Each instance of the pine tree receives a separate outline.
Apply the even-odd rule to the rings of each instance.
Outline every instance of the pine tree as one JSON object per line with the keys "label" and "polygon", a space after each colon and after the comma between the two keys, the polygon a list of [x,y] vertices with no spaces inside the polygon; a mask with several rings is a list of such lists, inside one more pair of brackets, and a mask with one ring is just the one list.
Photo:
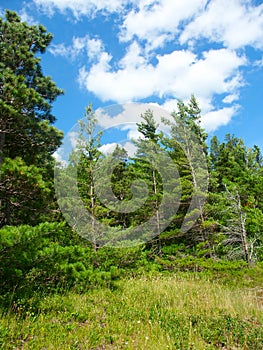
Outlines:
{"label": "pine tree", "polygon": [[[150,202],[147,204],[151,206],[150,212],[155,213],[156,219],[156,229],[157,255],[162,257],[162,251],[160,235],[161,233],[161,214],[159,210],[160,201],[160,197],[162,194],[161,180],[158,171],[155,167],[155,155],[154,153],[150,164],[147,162],[143,164],[144,166],[144,173],[148,175],[148,179],[151,188],[149,194],[150,198]],[[148,110],[140,117],[144,120],[140,123],[137,123],[138,131],[143,134],[144,138],[140,138],[136,143],[138,148],[136,156],[144,162],[144,154],[147,156],[149,151],[153,151],[157,156],[158,149],[159,147],[158,142],[160,137],[157,132],[158,125],[155,121],[152,111]]]}
{"label": "pine tree", "polygon": [[171,150],[171,154],[178,166],[180,174],[182,186],[182,213],[184,218],[181,224],[181,230],[183,234],[191,228],[192,237],[196,242],[201,241],[206,241],[205,230],[201,228],[205,221],[203,206],[205,202],[208,182],[206,134],[201,126],[201,119],[200,110],[197,101],[193,95],[187,105],[179,100],[177,105],[178,111],[172,113],[172,120],[164,119],[163,122],[171,128],[171,138],[167,142],[167,147]]}
{"label": "pine tree", "polygon": [[[62,133],[51,125],[56,121],[51,112],[53,102],[62,92],[51,79],[42,73],[40,55],[44,53],[53,38],[42,25],[34,25],[30,26],[26,23],[21,21],[19,17],[15,12],[7,11],[4,19],[0,18],[0,159],[0,206],[1,210],[0,225],[20,223],[35,223],[44,219],[44,211],[48,216],[48,212],[54,205],[54,193],[52,185],[54,159],[52,155],[62,141]],[[48,196],[46,189],[40,197],[41,188],[45,187],[50,189]],[[28,175],[24,174],[28,166]],[[16,173],[18,178],[13,178]],[[35,186],[30,186],[34,182]]]}
{"label": "pine tree", "polygon": [[209,207],[210,217],[215,219],[219,227],[225,228],[221,230],[228,237],[223,240],[232,248],[228,251],[234,256],[236,252],[242,253],[246,261],[250,262],[262,237],[262,196],[259,190],[262,184],[262,171],[261,156],[259,148],[255,146],[251,148],[246,147],[243,140],[232,135],[227,134],[223,143],[220,143],[216,137],[211,140],[210,157],[211,162],[210,179],[210,190],[207,207]]}
{"label": "pine tree", "polygon": [[102,154],[99,150],[102,133],[97,131],[98,124],[98,120],[90,104],[86,109],[84,118],[79,121],[79,132],[76,150],[79,154],[78,175],[78,186],[80,194],[84,200],[85,206],[90,212],[91,223],[90,232],[94,249],[96,251],[98,247],[98,230],[96,226],[97,221],[96,217],[98,205],[96,198],[95,187],[95,167]]}

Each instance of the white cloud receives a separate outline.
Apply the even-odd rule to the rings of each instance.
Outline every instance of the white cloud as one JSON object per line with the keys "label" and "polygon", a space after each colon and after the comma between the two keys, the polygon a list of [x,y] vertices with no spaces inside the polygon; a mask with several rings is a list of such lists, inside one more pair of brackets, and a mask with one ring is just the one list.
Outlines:
{"label": "white cloud", "polygon": [[51,15],[56,11],[63,13],[72,13],[75,18],[79,20],[81,16],[89,16],[94,17],[98,13],[117,13],[122,22],[120,29],[119,39],[123,41],[129,41],[137,38],[142,41],[147,41],[146,45],[148,49],[154,49],[163,46],[167,40],[176,42],[179,36],[181,44],[187,43],[191,46],[194,39],[205,38],[212,42],[218,42],[223,43],[226,47],[234,49],[249,45],[263,49],[263,4],[255,6],[251,0],[186,0],[182,1],[164,0],[65,0],[32,0],[35,4],[47,13]]}
{"label": "white cloud", "polygon": [[242,78],[238,70],[241,67],[247,64],[246,59],[243,57],[238,56],[236,52],[226,49],[221,49],[217,50],[212,50],[203,53],[203,58],[196,60],[195,64],[190,65],[188,69],[184,73],[179,75],[173,85],[174,91],[176,91],[178,96],[182,98],[188,98],[194,92],[198,97],[205,98],[211,97],[215,94],[219,94],[228,92],[232,92],[239,88],[243,85]]}
{"label": "white cloud", "polygon": [[65,57],[72,56],[71,48],[70,47],[66,47],[65,44],[56,44],[58,45],[53,45],[48,49],[50,53],[54,55],[55,56],[61,56]]}
{"label": "white cloud", "polygon": [[127,152],[129,157],[133,157],[135,154],[137,150],[137,148],[134,144],[134,143],[128,141],[128,142],[125,143],[123,147]]}
{"label": "white cloud", "polygon": [[[141,117],[146,111],[150,109],[154,114],[157,123],[160,123],[162,117],[169,117],[170,115],[169,111],[165,110],[165,109],[158,105],[149,104],[145,103],[127,103],[120,105],[113,105],[108,108],[96,110],[96,115],[99,124],[102,128],[107,129],[113,127],[123,130],[133,130],[137,129],[136,124],[141,121]],[[137,136],[131,131],[131,132],[130,136]]]}
{"label": "white cloud", "polygon": [[[130,123],[126,125],[122,127],[121,126],[121,130],[128,130],[127,134],[127,138],[130,140],[138,140],[138,139],[143,137],[143,136],[138,130],[138,128],[136,124],[130,124]],[[138,121],[140,121],[140,115],[137,116]]]}
{"label": "white cloud", "polygon": [[192,22],[188,24],[181,35],[180,40],[182,44],[190,40],[195,39],[206,38],[212,42],[224,43],[225,46],[234,49],[240,48],[244,46],[249,45],[263,49],[263,4],[257,6],[253,6],[251,1],[247,0],[214,0],[209,2],[207,8],[200,12]]}
{"label": "white cloud", "polygon": [[78,137],[78,132],[73,131],[69,131],[71,132],[68,132],[67,136],[70,143],[70,145],[72,148],[76,148],[79,136]]}
{"label": "white cloud", "polygon": [[98,63],[92,65],[89,71],[83,66],[79,73],[79,82],[89,90],[98,96],[103,101],[111,100],[119,102],[125,102],[148,97],[154,95],[161,97],[171,96],[175,98],[186,99],[193,93],[203,100],[211,99],[214,94],[233,93],[243,84],[241,75],[239,73],[238,69],[247,63],[245,58],[238,56],[236,52],[228,49],[211,50],[203,53],[203,57],[199,59],[194,53],[185,50],[175,51],[169,54],[157,56],[158,63],[155,67],[140,56],[140,51],[137,44],[131,44],[136,48],[135,52],[130,49],[121,61],[120,66],[117,70],[113,70],[111,63],[112,58],[107,52],[103,52]]}
{"label": "white cloud", "polygon": [[87,45],[86,47],[88,56],[91,61],[96,60],[100,55],[103,52],[104,46],[101,40],[97,38],[92,38],[87,41]]}
{"label": "white cloud", "polygon": [[55,56],[60,56],[74,60],[80,57],[82,54],[86,54],[90,61],[96,61],[97,59],[103,51],[104,46],[101,40],[97,38],[91,38],[87,35],[83,37],[73,37],[71,45],[67,46],[63,44],[52,45],[48,50]]}
{"label": "white cloud", "polygon": [[[204,97],[198,96],[197,101],[200,108],[202,112],[202,114],[205,114],[213,110],[213,106],[211,97]],[[160,107],[170,112],[173,112],[178,110],[177,106],[178,100],[178,99],[173,98],[175,99],[167,99],[164,103],[160,105]],[[186,104],[188,104],[189,100],[189,98],[187,98],[182,101]]]}
{"label": "white cloud", "polygon": [[22,22],[26,22],[30,25],[36,25],[37,23],[31,15],[30,16],[26,9],[27,8],[23,8],[20,12],[18,12],[19,15],[22,21]]}
{"label": "white cloud", "polygon": [[88,72],[85,67],[82,67],[79,72],[79,77],[78,79],[81,85],[86,87],[90,91],[97,95],[103,101],[112,100],[118,102],[127,102],[151,95],[155,89],[153,88],[154,68],[150,65],[140,65],[137,67],[126,67],[117,71],[112,71],[111,69],[110,62],[113,57],[106,52],[101,54],[99,62],[91,67],[91,68]]}
{"label": "white cloud", "polygon": [[[155,67],[140,58],[140,50],[137,43],[134,51],[129,50],[124,58],[121,62],[121,68],[114,72],[111,67],[111,56],[105,52],[102,56],[100,62],[96,64],[88,71],[84,68],[80,71],[79,79],[88,90],[92,91],[103,100],[112,100],[120,102],[127,101],[137,98],[142,98],[156,94],[160,96],[173,96],[173,98],[168,98],[161,107],[168,111],[176,110],[177,98],[187,101],[193,92],[198,97],[198,101],[204,115],[203,120],[203,125],[208,132],[216,129],[221,125],[226,125],[237,112],[237,108],[233,107],[223,108],[219,110],[215,111],[212,104],[213,97],[217,94],[228,93],[223,102],[230,104],[238,99],[238,90],[243,83],[242,78],[238,71],[240,67],[247,64],[246,58],[237,55],[235,51],[226,49],[212,50],[204,53],[202,58],[198,59],[196,55],[189,51],[175,51],[170,54],[157,57],[158,63]],[[138,122],[140,113],[133,114],[133,119],[128,119],[124,112],[116,117],[107,121],[113,123],[132,121]],[[105,119],[100,119],[103,124]],[[129,55],[134,58],[130,59]]]}
{"label": "white cloud", "polygon": [[132,142],[128,141],[123,144],[124,145],[115,142],[102,145],[99,149],[99,151],[106,155],[113,153],[117,145],[118,145],[126,150],[129,157],[133,157],[135,154],[137,150],[137,147]]}
{"label": "white cloud", "polygon": [[237,112],[240,106],[236,105],[231,107],[226,107],[218,110],[209,112],[202,117],[201,126],[208,132],[214,131],[220,127],[221,126],[226,125],[230,122],[232,118]]}
{"label": "white cloud", "polygon": [[55,10],[65,13],[69,10],[77,20],[82,16],[94,16],[98,11],[102,11],[105,13],[111,13],[120,11],[129,3],[134,2],[130,0],[33,0],[35,4],[41,8],[46,14],[53,15]]}
{"label": "white cloud", "polygon": [[[136,146],[133,142],[128,141],[123,144],[118,144],[121,148],[125,149],[127,153],[130,158],[134,157],[136,153],[138,148]],[[110,143],[112,144],[107,144],[100,147],[99,149],[102,153],[106,155],[111,153],[115,150],[117,143]]]}
{"label": "white cloud", "polygon": [[[137,123],[142,121],[141,117],[147,110],[151,110],[154,116],[157,123],[161,124],[161,118],[163,117],[170,118],[170,113],[158,105],[154,104],[140,103],[126,103],[128,104],[117,105],[113,105],[106,108],[99,109],[95,111],[98,122],[101,127],[105,130],[112,128],[121,130],[122,131],[127,131],[125,139],[121,139],[118,144],[125,149],[130,157],[133,157],[136,152],[137,148],[135,144],[132,141],[144,136],[138,131]],[[109,153],[113,151],[116,146],[116,143],[112,143],[103,145],[101,149],[103,153]],[[166,127],[162,125],[161,130],[167,133]]]}
{"label": "white cloud", "polygon": [[[208,132],[214,131],[220,127],[228,124],[237,113],[239,109],[239,105],[235,105],[231,107],[226,107],[219,109],[215,110],[213,105],[211,99],[203,99],[198,97],[197,100],[199,106],[201,110],[201,124],[204,129]],[[165,102],[161,107],[171,112],[178,112],[177,105],[178,99],[170,99]],[[230,100],[235,101],[239,97],[233,94],[234,95],[229,95],[222,101],[225,103],[231,103]],[[189,99],[182,101],[188,105]]]}
{"label": "white cloud", "polygon": [[111,154],[115,149],[118,144],[115,142],[111,143],[109,143],[102,145],[99,149],[99,151],[106,155]]}
{"label": "white cloud", "polygon": [[224,103],[230,104],[239,99],[239,94],[235,93],[236,94],[230,94],[225,97],[222,101]]}
{"label": "white cloud", "polygon": [[119,63],[119,67],[124,69],[131,68],[137,69],[138,68],[143,65],[147,64],[146,58],[147,57],[143,56],[143,51],[140,45],[135,41],[128,47],[128,48],[125,56],[121,59]]}
{"label": "white cloud", "polygon": [[[202,122],[207,131],[214,130],[221,125],[226,125],[237,112],[240,88],[246,84],[243,68],[251,64],[258,67],[263,67],[263,60],[247,62],[245,47],[250,46],[257,49],[263,49],[263,4],[256,6],[252,0],[95,0],[32,0],[50,14],[55,11],[73,14],[77,20],[82,16],[95,16],[102,13],[117,13],[120,28],[118,39],[127,44],[126,52],[121,59],[116,60],[114,49],[105,52],[104,43],[97,37],[92,38],[88,35],[81,37],[74,37],[70,46],[63,44],[51,46],[50,50],[54,55],[68,57],[73,60],[81,56],[85,58],[79,71],[78,82],[83,87],[103,101],[114,101],[120,103],[158,97],[164,101],[162,105],[166,110],[175,110],[178,98],[187,102],[191,94],[195,94],[204,115]],[[120,115],[109,119],[101,119],[106,123],[130,121],[128,116]],[[212,102],[222,96],[222,104],[217,111]],[[131,120],[138,121],[138,117]]]}
{"label": "white cloud", "polygon": [[263,57],[259,60],[255,61],[253,65],[256,67],[263,67]]}
{"label": "white cloud", "polygon": [[55,158],[56,162],[62,165],[62,166],[66,166],[67,165],[67,161],[64,160],[62,155],[61,155],[59,151],[60,150],[56,151],[53,153],[53,157]]}
{"label": "white cloud", "polygon": [[142,40],[147,40],[151,48],[161,47],[165,41],[170,40],[175,37],[175,36],[179,30],[178,28],[181,22],[187,20],[191,19],[193,15],[205,5],[206,1],[204,0],[186,0],[182,1],[160,0],[158,1],[139,1],[138,8],[131,11],[127,14],[123,22],[120,38],[123,41],[127,41],[132,40],[135,36]]}
{"label": "white cloud", "polygon": [[[58,150],[53,153],[53,157],[56,159],[57,163],[59,163],[63,166],[67,164],[68,164],[71,152],[76,148],[78,141],[78,132],[73,130],[66,134],[66,136],[63,141],[63,143],[59,148]],[[75,129],[77,126],[78,125],[75,125]]]}
{"label": "white cloud", "polygon": [[89,44],[87,44],[89,40],[89,37],[87,36],[83,36],[85,37],[73,37],[72,44],[72,48],[78,52],[80,52],[84,50],[87,46]]}

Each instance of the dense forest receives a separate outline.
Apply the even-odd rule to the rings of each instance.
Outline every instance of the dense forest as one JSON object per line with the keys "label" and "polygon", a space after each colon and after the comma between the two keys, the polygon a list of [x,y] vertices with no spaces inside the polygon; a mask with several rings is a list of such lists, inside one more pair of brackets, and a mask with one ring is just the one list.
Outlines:
{"label": "dense forest", "polygon": [[[21,20],[15,12],[7,11],[4,18],[0,18],[0,235],[0,301],[1,311],[30,316],[39,312],[43,295],[73,290],[80,294],[99,287],[113,289],[118,288],[118,281],[126,277],[140,276],[144,273],[168,273],[187,272],[215,274],[231,271],[226,279],[233,279],[232,273],[262,273],[263,251],[263,158],[259,146],[247,147],[243,140],[235,135],[227,134],[222,142],[215,135],[208,143],[208,136],[200,125],[202,114],[196,96],[189,96],[189,103],[179,101],[169,119],[163,117],[162,124],[171,130],[169,136],[162,132],[151,109],[146,110],[137,126],[142,137],[134,141],[136,152],[131,158],[120,145],[110,154],[106,155],[101,152],[101,133],[97,133],[98,120],[90,104],[80,117],[78,141],[68,164],[58,164],[53,155],[62,143],[63,133],[54,126],[56,119],[52,112],[52,104],[63,92],[49,77],[44,75],[41,66],[41,56],[50,44],[52,36],[42,25],[29,25]],[[79,210],[79,199],[75,198],[73,173],[77,167],[77,186],[83,209]],[[141,179],[147,187],[147,199],[140,203]],[[110,185],[113,195],[101,202],[101,194],[106,193]],[[87,210],[91,214],[89,222],[79,225]],[[105,175],[108,164],[116,164],[110,176]],[[115,211],[116,205],[121,202],[122,210]],[[140,345],[134,349],[155,348]],[[177,348],[190,348],[182,343]],[[107,228],[106,232],[100,230],[100,225]],[[115,340],[107,337],[109,345]],[[6,342],[3,349],[9,346]]]}

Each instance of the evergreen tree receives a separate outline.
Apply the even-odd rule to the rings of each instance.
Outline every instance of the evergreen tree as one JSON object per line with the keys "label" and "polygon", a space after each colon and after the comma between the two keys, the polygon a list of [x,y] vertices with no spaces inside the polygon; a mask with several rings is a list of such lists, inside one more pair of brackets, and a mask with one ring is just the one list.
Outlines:
{"label": "evergreen tree", "polygon": [[[40,191],[36,197],[37,189],[43,188],[42,180],[46,183],[44,187],[52,187],[52,182],[54,161],[52,155],[61,142],[62,133],[52,126],[56,118],[51,114],[52,104],[58,96],[62,94],[62,90],[58,89],[50,77],[43,75],[40,62],[40,54],[44,53],[53,36],[41,25],[34,25],[30,26],[26,23],[21,21],[19,17],[15,12],[7,11],[4,19],[0,18],[0,157],[0,172],[1,176],[0,183],[0,204],[1,210],[0,225],[19,223],[35,223],[42,220],[43,208],[50,208],[50,204],[53,200],[54,190],[47,197],[47,190],[39,197]],[[37,208],[41,206],[38,202],[41,196],[42,207],[37,220]],[[22,181],[21,176],[25,171],[27,165],[30,175],[24,176]],[[13,179],[14,174],[19,175],[17,179]],[[29,198],[34,205],[29,205]],[[34,181],[35,187],[30,186]]]}
{"label": "evergreen tree", "polygon": [[[158,143],[160,136],[157,132],[158,125],[155,121],[152,111],[148,110],[140,117],[144,120],[140,123],[137,123],[138,131],[143,134],[144,138],[140,138],[136,143],[138,148],[136,156],[140,161],[140,165],[143,165],[144,171],[144,175],[148,178],[149,190],[149,197],[147,205],[149,208],[149,212],[155,215],[156,219],[155,221],[156,229],[157,255],[162,256],[162,251],[160,235],[161,233],[161,214],[159,210],[160,201],[162,194],[163,189],[161,180],[158,171],[155,167],[155,156],[157,157],[158,148],[160,147]],[[148,155],[149,151],[153,151],[153,157],[151,157],[151,162],[149,165],[148,161],[144,162],[144,155]]]}
{"label": "evergreen tree", "polygon": [[90,104],[86,109],[84,118],[79,121],[79,132],[76,150],[79,154],[78,156],[79,160],[78,167],[78,187],[86,208],[90,211],[91,224],[90,231],[95,252],[98,247],[97,237],[98,235],[98,230],[96,226],[96,219],[98,207],[98,202],[96,198],[95,187],[95,166],[102,155],[99,150],[100,144],[100,140],[102,133],[97,131],[98,122],[97,118]]}
{"label": "evergreen tree", "polygon": [[59,95],[62,94],[62,90],[58,89],[51,78],[43,75],[41,67],[39,54],[43,54],[52,40],[52,36],[42,25],[30,26],[26,23],[21,21],[19,17],[15,12],[6,11],[6,20],[0,19],[0,107],[1,111],[0,128],[0,160],[6,157],[13,159],[18,156],[22,157],[28,164],[43,162],[47,156],[53,153],[60,143],[62,135],[53,127],[50,124],[54,123],[55,119],[51,112],[52,104]]}
{"label": "evergreen tree", "polygon": [[162,133],[158,131],[158,125],[155,120],[152,112],[149,110],[142,115],[142,122],[138,124],[138,131],[142,132],[143,137],[139,138],[136,143],[137,149],[135,161],[135,168],[137,172],[147,185],[148,189],[147,199],[141,210],[136,213],[135,218],[139,222],[148,220],[148,227],[153,233],[156,254],[162,257],[162,232],[166,229],[173,219],[179,205],[179,200],[181,187],[179,183],[179,178],[176,166],[173,160],[165,148],[164,143],[164,138]]}
{"label": "evergreen tree", "polygon": [[210,177],[210,190],[207,207],[209,206],[210,212],[210,216],[214,218],[218,224],[218,228],[224,233],[225,237],[222,241],[227,243],[229,247],[228,255],[234,256],[237,251],[245,257],[246,262],[250,262],[254,256],[262,238],[262,195],[259,189],[262,184],[262,163],[260,151],[257,146],[250,148],[246,147],[243,140],[232,135],[227,134],[223,143],[220,144],[219,140],[215,137],[211,140],[210,157],[211,164]]}
{"label": "evergreen tree", "polygon": [[173,120],[164,119],[163,122],[171,127],[171,138],[166,141],[167,147],[170,151],[171,155],[175,160],[179,170],[182,187],[182,204],[181,209],[182,221],[181,223],[182,231],[185,232],[191,228],[192,235],[191,236],[196,242],[201,241],[206,241],[205,233],[202,227],[205,220],[203,209],[203,205],[206,199],[207,183],[208,179],[207,164],[207,149],[206,140],[207,136],[200,124],[201,120],[200,110],[197,101],[193,95],[187,105],[179,100],[177,105],[178,111],[171,114]]}
{"label": "evergreen tree", "polygon": [[[112,174],[111,178],[111,182],[112,190],[118,201],[124,203],[132,199],[132,194],[130,186],[132,179],[130,170],[131,168],[128,161],[128,155],[127,151],[118,144],[113,152],[110,156],[110,162],[112,161],[115,163],[117,160],[117,164]],[[116,226],[120,226],[124,229],[128,228],[131,224],[130,215],[125,210],[118,213],[112,212],[108,214],[111,215],[113,219],[112,225]]]}

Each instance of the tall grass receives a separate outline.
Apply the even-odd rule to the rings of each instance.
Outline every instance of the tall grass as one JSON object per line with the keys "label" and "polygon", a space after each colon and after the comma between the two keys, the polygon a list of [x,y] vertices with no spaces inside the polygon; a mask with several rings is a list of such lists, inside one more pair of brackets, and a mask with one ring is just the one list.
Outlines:
{"label": "tall grass", "polygon": [[250,289],[243,287],[229,287],[208,280],[185,277],[176,274],[167,276],[157,275],[153,277],[139,277],[120,281],[115,289],[99,289],[80,294],[69,292],[65,295],[47,295],[41,299],[28,300],[28,307],[26,311],[17,303],[15,312],[9,312],[2,315],[0,330],[0,341],[3,349],[94,349],[98,350],[107,349],[176,349],[180,350],[187,349],[263,349],[263,295],[260,288]]}

